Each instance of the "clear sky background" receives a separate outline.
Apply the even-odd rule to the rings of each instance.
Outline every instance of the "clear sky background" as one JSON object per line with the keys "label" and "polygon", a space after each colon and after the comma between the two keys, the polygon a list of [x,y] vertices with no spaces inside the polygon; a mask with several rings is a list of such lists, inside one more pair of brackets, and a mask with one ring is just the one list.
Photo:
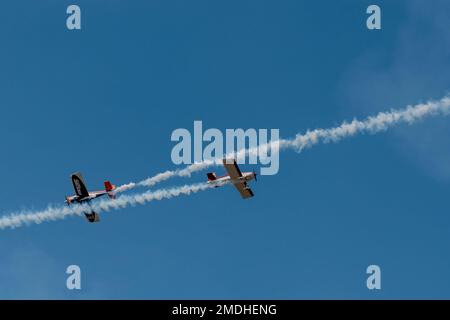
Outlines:
{"label": "clear sky background", "polygon": [[[0,12],[0,149],[0,211],[5,214],[25,208],[45,208],[48,203],[61,204],[72,191],[69,174],[82,170],[89,189],[99,189],[106,178],[119,185],[172,168],[170,135],[175,128],[192,128],[194,120],[202,120],[205,128],[279,128],[282,138],[310,129],[333,126],[355,117],[362,118],[381,111],[444,96],[450,86],[450,2],[442,0],[352,1],[205,1],[92,1],[16,1],[3,3]],[[335,144],[317,146],[300,154],[288,151],[281,154],[279,175],[261,177],[252,187],[256,196],[244,202],[230,186],[103,214],[100,224],[91,224],[79,217],[0,232],[0,298],[104,299],[109,298],[151,299],[296,298],[450,298],[450,171],[449,118],[437,118],[412,126],[403,125],[382,134],[357,136]],[[369,31],[366,27],[366,7],[372,3],[382,6],[382,31]],[[73,263],[82,267],[82,291],[67,291],[65,268]],[[82,9],[82,31],[66,30],[66,7],[74,2]],[[373,263],[382,267],[382,291],[369,291],[366,286],[366,268]],[[164,187],[206,180],[204,171],[188,179],[169,180]],[[258,169],[247,165],[244,170]]]}

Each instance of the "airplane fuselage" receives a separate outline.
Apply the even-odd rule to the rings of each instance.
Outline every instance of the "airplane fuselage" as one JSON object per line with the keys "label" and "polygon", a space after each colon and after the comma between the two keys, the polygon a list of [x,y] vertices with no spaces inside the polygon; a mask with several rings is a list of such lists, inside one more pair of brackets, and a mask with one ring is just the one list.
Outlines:
{"label": "airplane fuselage", "polygon": [[87,197],[81,197],[76,195],[67,197],[65,201],[68,204],[75,203],[75,202],[80,204],[86,202],[88,202],[100,196],[107,194],[106,192],[103,193],[95,194],[89,194],[89,196]]}
{"label": "airplane fuselage", "polygon": [[241,177],[237,178],[238,179],[233,179],[228,175],[220,177],[219,177],[215,180],[208,181],[208,183],[213,184],[222,185],[220,184],[227,183],[238,184],[243,182],[247,182],[252,180],[255,179],[255,175],[257,175],[253,172],[244,172]]}
{"label": "airplane fuselage", "polygon": [[67,196],[65,202],[67,205],[71,205],[72,203],[76,203],[80,204],[84,203],[88,203],[85,214],[87,218],[90,222],[99,222],[99,216],[90,206],[90,201],[98,197],[102,196],[107,195],[111,198],[115,198],[115,194],[112,192],[116,187],[108,181],[104,182],[105,190],[89,192],[83,180],[82,176],[80,172],[77,172],[71,175],[72,183],[76,194],[71,196]]}

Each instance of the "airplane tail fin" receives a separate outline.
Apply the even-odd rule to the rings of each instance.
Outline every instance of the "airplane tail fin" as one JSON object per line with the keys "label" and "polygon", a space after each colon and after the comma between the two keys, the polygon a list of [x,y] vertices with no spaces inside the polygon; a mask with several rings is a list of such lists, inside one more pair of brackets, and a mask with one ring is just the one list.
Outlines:
{"label": "airplane tail fin", "polygon": [[111,183],[110,181],[106,181],[104,182],[105,190],[108,194],[108,195],[111,199],[115,199],[115,195],[112,191],[116,189],[116,186],[112,184]]}
{"label": "airplane tail fin", "polygon": [[111,184],[111,182],[109,181],[105,181],[104,184],[105,187],[105,191],[109,192],[115,190],[116,186]]}
{"label": "airplane tail fin", "polygon": [[216,174],[213,172],[209,172],[211,173],[207,173],[208,181],[215,181],[217,178]]}

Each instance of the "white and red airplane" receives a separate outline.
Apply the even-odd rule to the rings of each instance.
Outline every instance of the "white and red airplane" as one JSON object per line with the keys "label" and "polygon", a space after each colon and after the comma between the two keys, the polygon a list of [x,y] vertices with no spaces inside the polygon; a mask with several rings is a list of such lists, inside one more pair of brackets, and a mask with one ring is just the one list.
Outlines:
{"label": "white and red airplane", "polygon": [[[115,190],[116,186],[111,184],[108,180],[104,182],[105,190],[99,191],[88,192],[86,187],[82,176],[80,172],[78,172],[71,175],[72,182],[76,195],[70,196],[66,196],[65,202],[69,205],[73,203],[77,203],[80,204],[85,202],[89,203],[93,199],[100,197],[104,195],[108,195],[111,199],[115,199],[115,194],[111,191]],[[100,221],[99,215],[91,209],[89,212],[84,212],[89,222],[96,222]]]}
{"label": "white and red airplane", "polygon": [[223,176],[218,177],[214,172],[207,173],[208,183],[217,185],[216,188],[228,182],[232,183],[239,192],[241,194],[242,198],[246,199],[254,196],[253,192],[248,185],[247,182],[253,180],[257,181],[256,176],[258,175],[254,172],[246,172],[242,173],[239,168],[235,159],[223,159],[223,163],[228,174]]}

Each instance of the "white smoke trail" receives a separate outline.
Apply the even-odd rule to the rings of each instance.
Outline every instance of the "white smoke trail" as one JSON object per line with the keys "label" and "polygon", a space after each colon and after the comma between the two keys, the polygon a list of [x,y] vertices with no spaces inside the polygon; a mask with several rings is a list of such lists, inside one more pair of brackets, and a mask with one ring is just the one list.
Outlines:
{"label": "white smoke trail", "polygon": [[128,206],[142,205],[149,202],[172,198],[182,195],[188,195],[212,188],[212,187],[224,185],[225,183],[211,185],[207,183],[196,183],[198,184],[187,185],[165,189],[155,190],[133,195],[123,195],[114,200],[108,199],[103,199],[89,205],[85,204],[79,205],[73,205],[69,207],[50,207],[41,211],[26,211],[12,214],[0,217],[0,229],[21,227],[25,225],[38,224],[48,221],[62,220],[69,216],[77,215],[78,216],[83,216],[84,212],[91,212],[92,210],[98,213],[112,210],[124,208]]}
{"label": "white smoke trail", "polygon": [[[380,113],[363,121],[355,120],[349,123],[345,122],[338,127],[309,131],[292,139],[283,139],[271,142],[254,148],[241,150],[227,157],[233,156],[239,160],[249,154],[257,154],[268,149],[275,151],[279,149],[293,149],[298,152],[319,143],[337,142],[344,138],[353,136],[359,133],[375,133],[386,130],[395,125],[401,123],[411,124],[426,117],[440,115],[448,115],[450,111],[450,97],[446,97],[438,101],[433,101],[413,106],[409,106],[404,109]],[[134,195],[121,196],[115,200],[103,200],[95,203],[90,207],[86,205],[77,205],[70,207],[50,207],[39,212],[31,211],[18,213],[0,217],[0,229],[18,227],[28,224],[61,219],[71,215],[82,215],[91,208],[97,212],[108,211],[112,209],[117,209],[132,205],[142,204],[156,200],[168,199],[182,195],[188,195],[214,186],[204,183],[146,192]],[[122,192],[138,186],[151,186],[175,176],[188,177],[193,173],[215,165],[222,164],[222,159],[216,159],[193,164],[181,170],[167,171],[137,183],[133,183],[119,187],[117,191]]]}
{"label": "white smoke trail", "polygon": [[150,187],[162,182],[168,180],[173,177],[179,176],[180,177],[190,177],[191,174],[195,172],[200,171],[211,166],[222,163],[220,158],[216,160],[206,160],[202,162],[190,165],[184,169],[180,169],[172,171],[168,170],[164,172],[157,174],[154,176],[141,181],[136,183],[132,182],[120,186],[116,188],[115,193],[120,193],[125,191],[130,190],[136,187]]}
{"label": "white smoke trail", "polygon": [[[354,119],[351,123],[344,122],[339,126],[327,129],[317,129],[298,135],[291,139],[282,139],[264,144],[254,148],[240,150],[236,153],[226,155],[227,158],[235,158],[239,161],[250,155],[267,154],[267,149],[276,152],[280,149],[293,149],[298,152],[319,143],[337,142],[345,138],[353,136],[359,133],[376,133],[387,129],[400,123],[404,123],[411,124],[421,119],[432,116],[441,115],[448,115],[450,112],[450,97],[446,96],[440,100],[409,106],[403,109],[393,110],[386,112],[381,112],[375,116],[373,116],[361,121]],[[150,187],[173,177],[190,177],[192,173],[200,171],[209,167],[222,164],[222,159],[208,160],[190,165],[182,169],[164,172],[136,183],[131,183],[118,187],[116,192],[122,192],[139,186],[146,187]]]}

